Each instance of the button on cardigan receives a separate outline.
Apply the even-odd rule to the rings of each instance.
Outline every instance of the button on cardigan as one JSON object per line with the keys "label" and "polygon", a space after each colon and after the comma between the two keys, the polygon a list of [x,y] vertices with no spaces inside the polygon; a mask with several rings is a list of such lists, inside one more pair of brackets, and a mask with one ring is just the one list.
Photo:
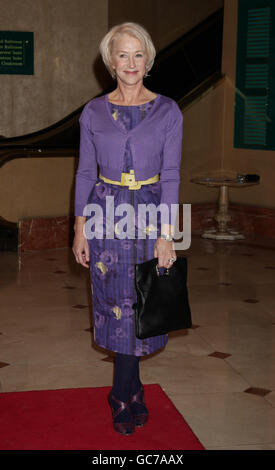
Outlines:
{"label": "button on cardigan", "polygon": [[[127,140],[131,147],[133,158],[133,164],[136,180],[144,180],[160,173],[161,195],[161,203],[166,203],[170,210],[170,204],[178,204],[181,158],[182,146],[182,131],[183,115],[177,103],[172,99],[164,95],[158,94],[153,105],[143,120],[130,131],[124,130],[120,127],[111,114],[108,104],[108,93],[89,101],[84,107],[79,119],[80,127],[80,140],[79,161],[75,179],[75,216],[83,216],[83,211],[93,188],[98,179],[99,172],[104,176],[113,180],[120,181],[126,144]],[[174,217],[170,223],[174,224]]]}

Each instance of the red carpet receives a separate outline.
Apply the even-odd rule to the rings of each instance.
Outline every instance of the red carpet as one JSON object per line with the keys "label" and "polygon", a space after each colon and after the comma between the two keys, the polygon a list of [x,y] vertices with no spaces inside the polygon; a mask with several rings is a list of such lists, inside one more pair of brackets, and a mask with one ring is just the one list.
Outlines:
{"label": "red carpet", "polygon": [[[121,436],[113,430],[111,411],[106,398],[111,387],[47,390],[23,392],[0,393],[0,450],[111,450],[115,449],[130,450],[203,450],[204,448],[163,390],[158,384],[144,385],[146,402],[150,413],[148,423],[142,428],[136,428],[135,434],[128,436]],[[161,410],[161,420],[159,415]]]}

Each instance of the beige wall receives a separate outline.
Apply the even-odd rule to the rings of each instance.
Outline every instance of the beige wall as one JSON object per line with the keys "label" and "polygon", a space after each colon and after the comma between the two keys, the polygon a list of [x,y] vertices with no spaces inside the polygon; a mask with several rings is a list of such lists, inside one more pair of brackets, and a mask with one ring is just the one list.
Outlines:
{"label": "beige wall", "polygon": [[[1,125],[6,127],[4,134],[9,135],[37,130],[53,123],[78,107],[102,89],[100,85],[104,77],[98,65],[95,70],[92,65],[98,53],[98,42],[111,24],[128,19],[141,22],[151,31],[157,47],[161,47],[187,30],[211,13],[208,9],[213,7],[213,11],[221,6],[221,2],[170,1],[168,6],[178,4],[183,20],[179,23],[175,8],[166,10],[167,23],[164,14],[166,1],[123,2],[119,0],[104,1],[80,0],[76,3],[71,0],[39,0],[35,1],[0,0],[2,29],[37,31],[36,49],[36,73],[35,77],[13,76],[0,76]],[[217,201],[218,193],[217,188],[209,188],[191,183],[190,178],[206,171],[220,169],[243,173],[260,173],[261,184],[249,189],[230,189],[230,201],[258,206],[275,207],[275,176],[274,151],[239,149],[233,147],[235,85],[235,60],[237,24],[237,0],[225,0],[222,70],[226,77],[213,89],[184,111],[183,136],[182,181],[179,201],[187,203],[199,203]],[[23,217],[65,215],[73,212],[73,185],[77,159],[70,158],[28,159],[12,160],[2,168],[0,174],[0,215],[10,221],[17,221]],[[68,56],[71,46],[70,37],[78,45]],[[183,14],[184,8],[189,9],[189,14]]]}
{"label": "beige wall", "polygon": [[94,68],[94,62],[98,52],[98,45],[101,38],[108,28],[108,0],[0,0],[0,6],[1,30],[20,31],[29,31],[34,32],[34,75],[0,75],[0,134],[7,137],[26,134],[42,129],[58,121],[79,107],[102,90],[102,83],[98,82]]}
{"label": "beige wall", "polygon": [[76,170],[76,159],[71,157],[49,158],[23,158],[11,160],[1,168],[0,177],[0,216],[11,222],[17,222],[21,219],[31,217],[41,217],[66,215],[74,213],[74,205],[73,176]]}
{"label": "beige wall", "polygon": [[221,167],[223,148],[224,122],[223,123],[224,101],[224,80],[221,80],[215,88],[211,89],[187,109],[184,110],[183,131],[182,161],[181,170],[181,179],[179,199],[181,203],[193,203],[212,202],[217,201],[218,193],[217,188],[208,188],[202,185],[196,184],[190,181],[191,178],[219,171]]}
{"label": "beige wall", "polygon": [[110,26],[122,21],[139,21],[147,27],[151,33],[157,49],[161,49],[182,35],[223,5],[223,0],[169,0],[126,0],[34,0],[0,0],[1,30],[20,31],[34,31],[34,75],[0,75],[0,135],[7,137],[22,135],[37,131],[53,124],[72,112],[112,83],[99,57],[98,48],[100,40]]}
{"label": "beige wall", "polygon": [[180,195],[180,202],[193,203],[213,202],[218,200],[218,189],[195,184],[190,182],[190,178],[217,170],[230,173],[255,173],[261,175],[260,184],[246,188],[231,188],[229,192],[230,202],[265,207],[275,207],[275,152],[271,151],[234,148],[234,112],[235,90],[238,0],[225,0],[224,7],[223,47],[222,64],[222,73],[225,74],[225,79],[221,81],[218,87],[211,91],[184,111],[182,165]]}
{"label": "beige wall", "polygon": [[[0,115],[0,134],[8,136],[19,135],[36,131],[54,123],[76,109],[105,88],[108,76],[98,57],[98,44],[103,35],[113,24],[126,20],[142,22],[151,33],[157,49],[164,47],[171,41],[176,39],[223,5],[223,0],[169,0],[142,0],[138,1],[106,0],[60,0],[56,1],[50,0],[0,0],[1,16],[1,28],[9,30],[27,30],[35,32],[35,76],[0,76],[0,104],[2,111]],[[17,221],[25,217],[66,215],[73,212],[74,188],[74,177],[78,160],[73,158],[24,158],[11,161],[2,167],[0,173],[0,215],[10,221]],[[190,178],[199,172],[221,165],[221,157],[223,150],[224,114],[224,86],[221,84],[184,112],[184,130],[182,172],[182,183],[180,191],[181,202],[199,202],[216,200],[217,191],[190,183]]]}
{"label": "beige wall", "polygon": [[260,185],[254,186],[250,188],[234,189],[230,189],[230,200],[233,202],[239,202],[256,206],[275,207],[275,151],[243,149],[233,148],[234,130],[234,111],[235,89],[236,56],[237,30],[237,20],[238,0],[225,0],[225,5],[223,49],[222,71],[226,74],[224,110],[224,130],[223,153],[222,168],[237,171],[240,173],[255,173],[260,175],[261,179]]}
{"label": "beige wall", "polygon": [[217,10],[223,6],[224,0],[144,0],[110,0],[109,5],[109,27],[124,21],[132,21],[140,23],[146,27],[151,35],[156,48],[158,50],[163,48],[187,32]]}

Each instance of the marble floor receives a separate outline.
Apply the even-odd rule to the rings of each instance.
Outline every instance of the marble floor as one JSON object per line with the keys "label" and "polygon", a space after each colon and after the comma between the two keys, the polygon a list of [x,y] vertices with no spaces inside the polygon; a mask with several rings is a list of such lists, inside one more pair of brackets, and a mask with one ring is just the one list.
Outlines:
{"label": "marble floor", "polygon": [[[193,237],[190,249],[177,254],[188,256],[188,284],[193,323],[193,329],[170,333],[168,344],[163,350],[140,361],[141,379],[144,383],[159,383],[196,434],[206,449],[275,449],[275,247],[250,243],[246,240],[231,242],[214,241]],[[83,387],[110,386],[113,378],[113,353],[98,348],[93,342],[89,280],[89,271],[75,262],[72,250],[68,248],[24,253],[0,252],[0,290],[1,302],[0,327],[0,392]]]}

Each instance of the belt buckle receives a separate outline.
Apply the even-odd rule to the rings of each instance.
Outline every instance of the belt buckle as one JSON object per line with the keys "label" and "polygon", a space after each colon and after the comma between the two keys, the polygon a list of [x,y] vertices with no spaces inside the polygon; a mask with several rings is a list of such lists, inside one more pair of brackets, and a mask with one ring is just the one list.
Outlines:
{"label": "belt buckle", "polygon": [[122,173],[121,176],[121,184],[129,186],[129,189],[140,189],[141,185],[141,183],[137,181],[136,181],[135,177],[134,170],[130,170],[130,173]]}

